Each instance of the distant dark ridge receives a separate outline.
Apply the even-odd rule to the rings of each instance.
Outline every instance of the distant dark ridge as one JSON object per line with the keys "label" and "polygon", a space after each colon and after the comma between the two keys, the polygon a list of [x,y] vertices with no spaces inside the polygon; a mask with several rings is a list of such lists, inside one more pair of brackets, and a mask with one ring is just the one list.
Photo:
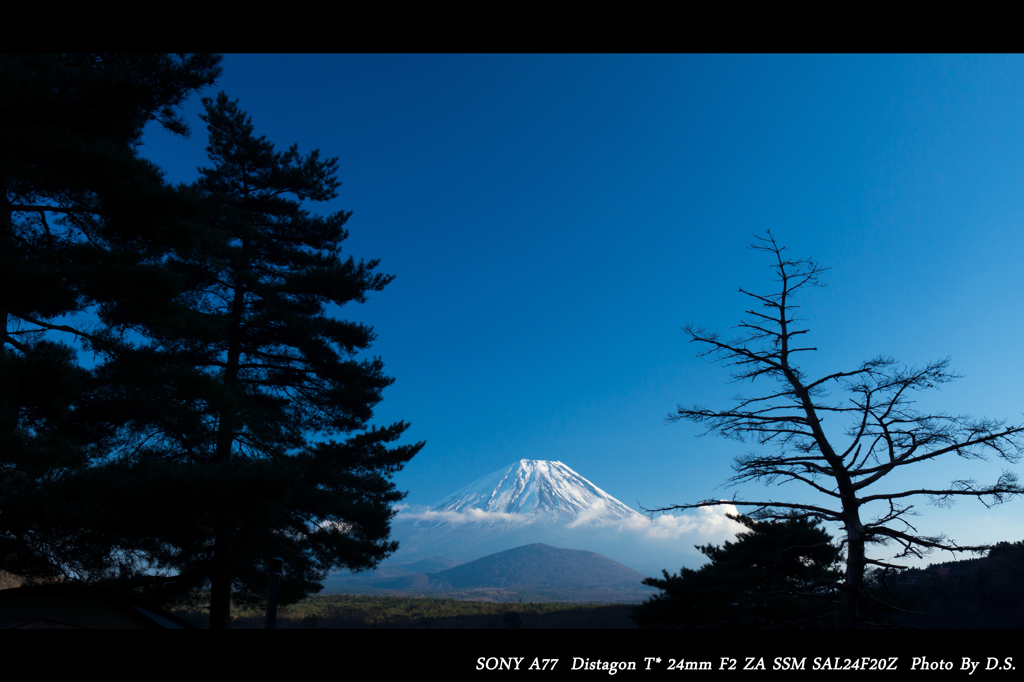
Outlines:
{"label": "distant dark ridge", "polygon": [[450,569],[434,573],[399,577],[376,583],[378,587],[402,590],[481,588],[523,586],[583,586],[628,584],[639,585],[646,576],[595,552],[561,549],[537,543],[493,554]]}
{"label": "distant dark ridge", "polygon": [[430,557],[408,564],[403,564],[403,568],[411,571],[415,573],[431,573],[446,570],[461,565],[462,562],[450,559],[439,557]]}

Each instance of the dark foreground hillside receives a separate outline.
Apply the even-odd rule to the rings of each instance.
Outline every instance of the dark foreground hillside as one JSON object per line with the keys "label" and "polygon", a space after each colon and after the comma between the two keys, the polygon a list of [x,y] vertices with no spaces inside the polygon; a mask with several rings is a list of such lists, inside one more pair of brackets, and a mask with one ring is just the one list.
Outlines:
{"label": "dark foreground hillside", "polygon": [[[478,602],[446,599],[367,596],[357,595],[332,595],[313,597],[278,610],[277,629],[613,629],[636,628],[629,616],[630,605],[625,605]],[[264,613],[232,609],[231,628],[264,628]],[[177,609],[174,613],[202,627],[208,626],[209,615],[207,609]]]}

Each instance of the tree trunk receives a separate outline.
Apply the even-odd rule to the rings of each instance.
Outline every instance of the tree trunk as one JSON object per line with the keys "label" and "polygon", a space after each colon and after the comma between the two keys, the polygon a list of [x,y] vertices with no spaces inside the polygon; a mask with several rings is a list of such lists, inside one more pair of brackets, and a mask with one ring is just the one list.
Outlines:
{"label": "tree trunk", "polygon": [[[13,224],[13,211],[7,195],[6,176],[0,176],[0,233],[0,258],[6,259],[12,248]],[[13,433],[17,428],[18,418],[16,407],[7,400],[10,387],[4,372],[0,372],[0,433],[9,430]],[[9,311],[7,300],[0,301],[0,358],[6,353]],[[1,294],[7,299],[8,292]]]}
{"label": "tree trunk", "polygon": [[231,593],[230,552],[229,543],[230,531],[221,525],[215,531],[216,535],[214,545],[213,568],[211,578],[210,629],[230,629],[230,603]]}
{"label": "tree trunk", "polygon": [[839,628],[853,628],[857,627],[860,615],[859,610],[864,590],[865,548],[864,537],[859,519],[855,519],[847,523],[847,547],[846,576],[839,616]]}
{"label": "tree trunk", "polygon": [[[11,247],[13,232],[13,212],[11,203],[7,195],[6,176],[0,176],[0,225],[0,256],[6,257]],[[8,311],[6,302],[0,302],[0,323],[2,327],[0,331],[0,354],[6,350],[6,346]]]}
{"label": "tree trunk", "polygon": [[[221,520],[217,520],[214,529],[215,535],[211,580],[210,629],[228,629],[230,625],[231,571],[232,558],[231,539],[234,529]],[[228,334],[229,340],[226,366],[222,380],[232,395],[237,391],[238,377],[241,349],[241,326],[244,304],[244,288],[240,273],[236,278]],[[229,404],[221,410],[214,456],[214,464],[229,463],[231,458],[231,450],[236,430],[236,407]],[[243,264],[247,243],[242,238]]]}

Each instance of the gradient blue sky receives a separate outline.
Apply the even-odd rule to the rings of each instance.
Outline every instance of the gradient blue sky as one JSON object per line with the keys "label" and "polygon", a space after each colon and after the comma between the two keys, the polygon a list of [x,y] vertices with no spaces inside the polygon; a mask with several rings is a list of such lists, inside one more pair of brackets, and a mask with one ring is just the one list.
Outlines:
{"label": "gradient blue sky", "polygon": [[[727,370],[697,358],[680,327],[692,322],[727,334],[749,305],[737,288],[770,294],[770,260],[745,246],[767,228],[793,257],[811,257],[829,268],[827,286],[798,300],[819,351],[804,359],[808,374],[847,370],[881,353],[914,365],[949,355],[964,379],[920,396],[920,408],[1022,421],[1024,293],[1024,59],[1012,56],[349,56],[226,55],[223,76],[205,96],[223,89],[252,116],[256,130],[283,149],[293,143],[340,159],[340,197],[311,210],[352,210],[348,254],[381,260],[380,271],[397,275],[389,288],[341,314],[374,325],[379,338],[372,349],[396,380],[376,412],[375,422],[411,421],[407,439],[428,444],[395,480],[413,505],[429,504],[479,477],[522,458],[560,460],[626,504],[652,507],[734,494],[725,487],[733,457],[752,446],[699,435],[698,426],[662,422],[677,403],[729,407],[732,395],[772,388],[730,385]],[[917,529],[972,544],[1024,538],[1024,499],[991,509],[968,499],[945,511],[920,502]],[[185,107],[194,135],[187,141],[152,128],[141,151],[177,182],[193,181],[207,158],[198,96]],[[921,467],[884,489],[967,476],[994,482],[1000,463],[962,465],[955,460]],[[804,490],[794,484],[775,489],[752,485],[739,491],[747,498],[807,499]]]}

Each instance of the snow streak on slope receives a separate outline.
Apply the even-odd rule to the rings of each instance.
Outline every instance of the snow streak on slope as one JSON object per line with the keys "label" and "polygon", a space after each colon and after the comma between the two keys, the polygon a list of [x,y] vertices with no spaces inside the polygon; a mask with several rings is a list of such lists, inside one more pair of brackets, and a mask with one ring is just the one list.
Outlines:
{"label": "snow streak on slope", "polygon": [[523,459],[518,462],[483,477],[450,495],[432,506],[431,511],[464,513],[473,510],[497,514],[537,515],[546,519],[574,520],[583,515],[598,514],[604,518],[623,519],[642,516],[608,494],[561,462]]}

